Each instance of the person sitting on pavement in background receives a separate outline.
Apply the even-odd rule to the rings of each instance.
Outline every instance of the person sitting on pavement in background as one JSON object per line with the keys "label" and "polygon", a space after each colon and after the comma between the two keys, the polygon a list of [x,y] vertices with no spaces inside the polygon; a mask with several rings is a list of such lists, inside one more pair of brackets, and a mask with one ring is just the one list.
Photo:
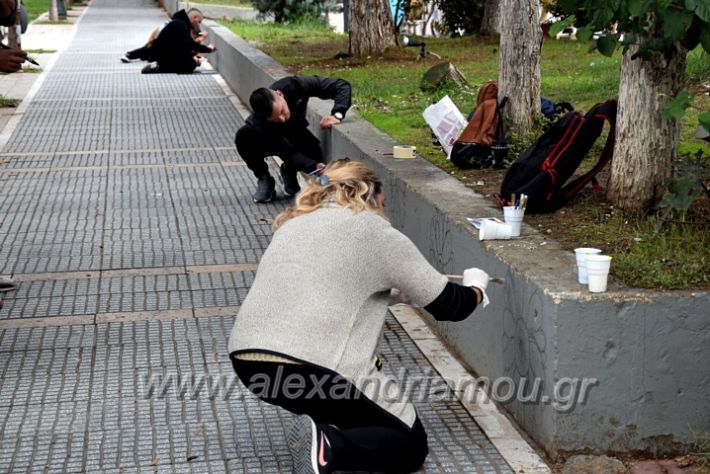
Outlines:
{"label": "person sitting on pavement in background", "polygon": [[[148,61],[152,61],[152,52],[151,47],[154,40],[162,29],[165,25],[164,26],[154,29],[149,36],[148,40],[144,46],[127,52],[120,58],[121,62],[128,63],[135,60]],[[197,31],[193,28],[191,31],[191,35],[195,42],[202,44],[208,36],[208,32],[201,32],[198,25]]]}
{"label": "person sitting on pavement in background", "polygon": [[337,160],[325,167],[317,178],[308,180],[308,187],[298,195],[294,206],[275,217],[273,238],[260,261],[258,272],[235,320],[228,347],[235,372],[244,385],[260,399],[299,415],[287,436],[295,473],[320,473],[349,470],[410,472],[419,468],[428,454],[427,436],[414,407],[399,385],[383,374],[377,346],[382,336],[392,288],[398,289],[440,321],[460,321],[468,317],[479,304],[487,305],[488,273],[475,267],[464,271],[463,285],[451,282],[430,265],[414,244],[384,217],[384,185],[367,165],[357,161]]}
{"label": "person sitting on pavement in background", "polygon": [[298,171],[312,172],[325,166],[319,140],[309,131],[306,113],[309,98],[315,97],[335,100],[330,115],[323,117],[320,123],[321,129],[328,129],[342,121],[351,104],[351,85],[343,79],[314,76],[292,76],[283,78],[275,82],[268,88],[259,88],[250,95],[250,104],[253,112],[247,119],[245,125],[236,132],[235,142],[238,152],[258,180],[256,193],[252,196],[256,203],[270,202],[275,196],[275,181],[270,175],[264,159],[269,156],[278,156],[283,162],[280,170],[284,185],[284,191],[289,196],[295,195],[300,189],[296,175]]}
{"label": "person sitting on pavement in background", "polygon": [[[0,72],[11,73],[19,71],[28,55],[19,47],[14,48],[0,49]],[[18,9],[18,0],[0,0],[0,25],[10,27],[14,26],[16,22],[16,17]]]}
{"label": "person sitting on pavement in background", "polygon": [[151,54],[151,59],[157,62],[157,65],[148,65],[141,72],[146,73],[169,73],[188,74],[193,72],[200,64],[199,53],[210,53],[216,50],[214,44],[204,45],[193,39],[192,32],[199,31],[203,16],[200,10],[193,8],[188,11],[180,10],[173,15],[172,19],[159,33],[150,46]]}

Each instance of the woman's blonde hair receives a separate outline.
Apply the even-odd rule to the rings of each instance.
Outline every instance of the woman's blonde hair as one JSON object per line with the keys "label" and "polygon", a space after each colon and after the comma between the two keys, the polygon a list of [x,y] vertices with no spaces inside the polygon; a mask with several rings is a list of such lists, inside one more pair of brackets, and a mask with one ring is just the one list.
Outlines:
{"label": "woman's blonde hair", "polygon": [[372,170],[362,162],[352,161],[346,158],[334,161],[327,165],[318,177],[308,178],[308,187],[298,194],[294,206],[279,214],[275,219],[272,227],[275,231],[288,220],[298,216],[312,212],[320,208],[327,202],[334,202],[357,213],[364,211],[368,211],[383,215],[385,210],[377,203],[376,196],[383,191],[382,183]]}

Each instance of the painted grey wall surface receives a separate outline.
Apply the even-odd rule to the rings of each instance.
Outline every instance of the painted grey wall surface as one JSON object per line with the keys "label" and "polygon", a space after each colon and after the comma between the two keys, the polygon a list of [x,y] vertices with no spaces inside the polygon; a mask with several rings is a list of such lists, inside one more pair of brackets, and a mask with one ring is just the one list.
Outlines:
{"label": "painted grey wall surface", "polygon": [[[466,267],[479,266],[493,275],[505,277],[505,285],[491,285],[488,290],[492,303],[486,309],[480,308],[466,321],[455,323],[430,322],[450,346],[475,373],[493,380],[508,377],[520,387],[523,378],[529,382],[521,391],[524,399],[535,377],[542,381],[542,395],[551,399],[532,402],[516,400],[503,404],[527,433],[554,457],[561,452],[583,450],[625,452],[644,449],[658,454],[694,440],[694,433],[710,432],[710,292],[677,292],[659,293],[627,289],[612,281],[609,292],[594,296],[576,282],[575,257],[525,224],[521,239],[479,242],[476,231],[464,218],[502,215],[491,203],[433,165],[420,158],[399,161],[382,155],[395,144],[391,138],[350,112],[345,122],[329,132],[314,131],[322,140],[326,156],[333,158],[348,156],[368,162],[386,183],[387,212],[394,226],[409,236],[437,269],[445,273],[461,273]],[[204,22],[219,50],[208,58],[244,102],[255,87],[266,86],[287,72],[277,63],[214,22]],[[569,387],[576,380],[589,382],[586,399],[575,404],[553,403],[555,387]],[[313,99],[309,122],[318,125],[321,116],[330,113],[330,103]],[[565,401],[567,394],[563,389],[560,400]]]}

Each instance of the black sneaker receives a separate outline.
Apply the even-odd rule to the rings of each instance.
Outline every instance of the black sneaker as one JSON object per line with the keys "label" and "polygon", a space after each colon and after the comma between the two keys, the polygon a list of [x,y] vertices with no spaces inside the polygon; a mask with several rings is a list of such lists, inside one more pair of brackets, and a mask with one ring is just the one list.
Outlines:
{"label": "black sneaker", "polygon": [[17,283],[8,277],[2,276],[0,276],[0,293],[3,292],[15,291],[17,288]]}
{"label": "black sneaker", "polygon": [[300,190],[300,186],[298,183],[297,176],[296,172],[290,173],[286,168],[285,163],[282,163],[280,169],[280,173],[283,181],[285,194],[290,197],[296,195]]}
{"label": "black sneaker", "polygon": [[130,63],[131,61],[125,53],[120,59],[121,62],[125,64]]}
{"label": "black sneaker", "polygon": [[271,176],[267,174],[258,178],[257,189],[253,196],[254,203],[263,203],[270,202],[275,196],[275,180]]}
{"label": "black sneaker", "polygon": [[330,444],[323,431],[318,430],[314,421],[308,415],[300,415],[295,419],[288,436],[288,443],[292,458],[294,474],[325,474],[331,472],[330,466],[331,462],[331,449]]}

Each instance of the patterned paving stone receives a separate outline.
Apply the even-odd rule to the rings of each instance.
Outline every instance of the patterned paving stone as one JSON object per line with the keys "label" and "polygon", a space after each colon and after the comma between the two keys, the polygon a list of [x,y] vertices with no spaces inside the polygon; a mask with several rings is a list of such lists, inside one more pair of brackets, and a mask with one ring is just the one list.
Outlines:
{"label": "patterned paving stone", "polygon": [[[0,392],[0,472],[205,473],[280,473],[292,470],[284,435],[293,415],[253,398],[236,378],[227,354],[227,340],[235,315],[255,277],[254,267],[208,267],[212,265],[257,265],[270,240],[272,218],[290,204],[277,177],[278,200],[262,206],[252,203],[255,180],[234,149],[234,133],[244,121],[211,73],[184,76],[140,74],[141,63],[120,64],[119,55],[144,43],[149,32],[166,21],[152,0],[94,0],[80,22],[70,47],[59,55],[1,154],[0,193],[5,213],[0,221],[0,273],[21,275],[19,290],[6,296],[0,317]],[[401,381],[408,387],[426,380],[416,404],[429,436],[431,452],[421,472],[508,473],[512,471],[396,321],[388,317],[382,354],[393,367],[404,367],[411,378]],[[97,318],[94,325],[79,325],[58,316]],[[269,161],[273,176],[279,176],[274,162]],[[19,322],[33,326],[18,328],[8,324]],[[188,266],[209,266],[190,272]]]}

